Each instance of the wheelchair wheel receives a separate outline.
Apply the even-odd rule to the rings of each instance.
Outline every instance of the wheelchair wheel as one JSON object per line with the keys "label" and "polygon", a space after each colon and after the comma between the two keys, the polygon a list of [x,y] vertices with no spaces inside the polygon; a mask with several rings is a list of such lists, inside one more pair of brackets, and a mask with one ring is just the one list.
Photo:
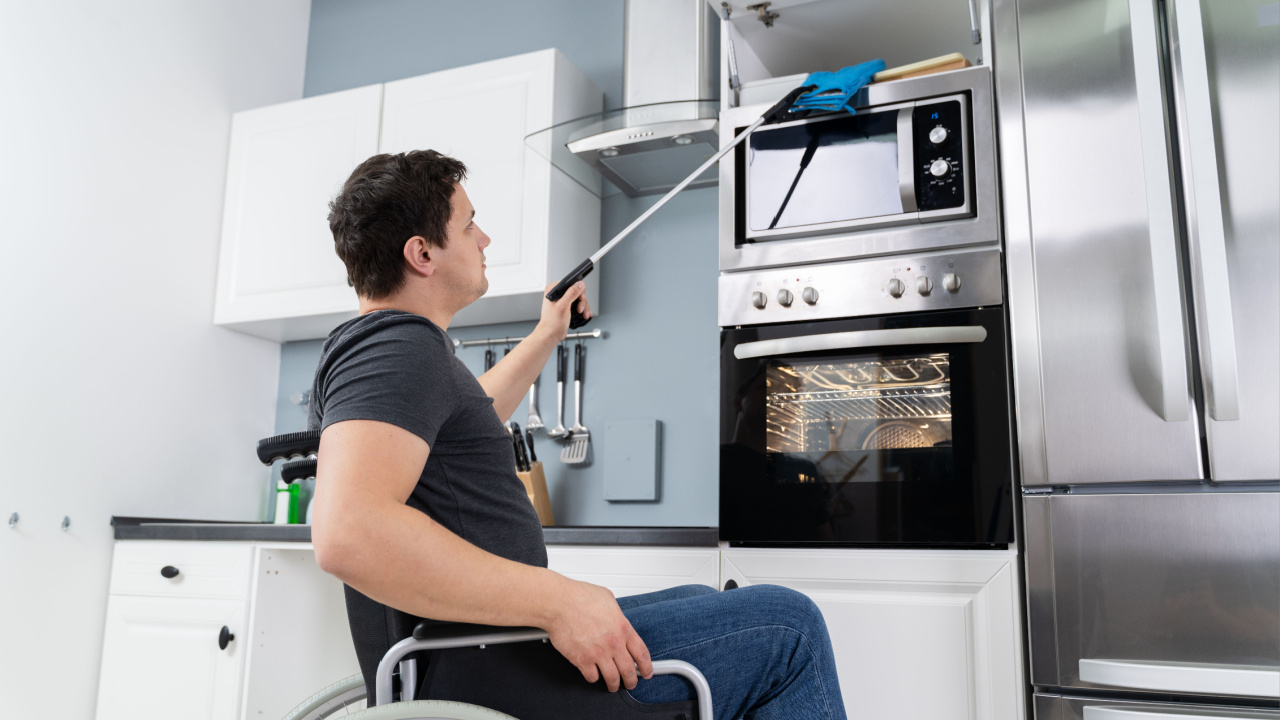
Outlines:
{"label": "wheelchair wheel", "polygon": [[283,720],[321,720],[347,717],[352,713],[365,709],[366,687],[362,675],[356,674],[321,689],[301,703],[285,716]]}
{"label": "wheelchair wheel", "polygon": [[430,700],[418,700],[378,706],[359,711],[349,716],[349,720],[517,720],[506,714],[469,704],[450,701]]}

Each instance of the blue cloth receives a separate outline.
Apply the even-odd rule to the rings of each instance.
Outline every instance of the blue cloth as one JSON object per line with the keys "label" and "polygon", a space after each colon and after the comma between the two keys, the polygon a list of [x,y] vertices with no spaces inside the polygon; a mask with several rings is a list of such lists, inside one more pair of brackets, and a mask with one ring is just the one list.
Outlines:
{"label": "blue cloth", "polygon": [[835,72],[820,71],[811,74],[800,86],[816,85],[816,88],[800,96],[791,107],[791,112],[805,111],[830,112],[846,109],[852,114],[856,111],[850,103],[857,91],[870,82],[875,74],[885,69],[885,62],[881,59],[875,59],[861,64],[844,68]]}
{"label": "blue cloth", "polygon": [[[692,663],[706,676],[712,691],[715,720],[733,720],[745,716],[758,720],[847,720],[836,672],[834,656],[825,622],[817,606],[801,593],[774,585],[753,585],[722,592],[700,585],[691,585],[618,599],[619,606],[647,647],[652,660],[677,659]],[[630,695],[642,702],[671,702],[690,698],[686,682],[674,676],[656,676],[649,680],[641,679]]]}

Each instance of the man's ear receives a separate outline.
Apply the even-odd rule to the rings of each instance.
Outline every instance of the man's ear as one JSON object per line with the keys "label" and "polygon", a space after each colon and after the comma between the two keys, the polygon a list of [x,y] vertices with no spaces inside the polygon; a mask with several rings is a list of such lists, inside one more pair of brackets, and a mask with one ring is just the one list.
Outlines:
{"label": "man's ear", "polygon": [[403,256],[410,271],[425,277],[431,276],[436,268],[435,257],[437,248],[433,247],[421,236],[413,236],[407,240],[403,248]]}

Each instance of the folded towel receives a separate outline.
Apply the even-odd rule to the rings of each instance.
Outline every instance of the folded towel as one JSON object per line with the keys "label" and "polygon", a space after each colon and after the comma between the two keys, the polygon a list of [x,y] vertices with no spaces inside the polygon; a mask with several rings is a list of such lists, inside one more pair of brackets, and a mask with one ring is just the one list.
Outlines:
{"label": "folded towel", "polygon": [[815,86],[815,88],[800,96],[790,108],[791,114],[803,111],[820,112],[830,112],[846,109],[852,114],[855,110],[851,103],[853,96],[870,81],[875,74],[885,69],[884,59],[876,59],[833,72],[819,71],[808,76],[801,86]]}

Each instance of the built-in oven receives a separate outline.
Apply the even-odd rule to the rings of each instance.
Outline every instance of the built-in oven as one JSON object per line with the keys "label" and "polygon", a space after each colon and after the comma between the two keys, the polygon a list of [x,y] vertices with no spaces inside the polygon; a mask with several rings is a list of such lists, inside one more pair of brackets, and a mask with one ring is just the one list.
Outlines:
{"label": "built-in oven", "polygon": [[[998,216],[990,72],[980,67],[867,86],[855,96],[856,113],[832,113],[759,128],[720,162],[720,269],[727,271],[847,259],[998,242]],[[723,145],[758,118],[768,105],[729,109],[721,113],[720,128]]]}
{"label": "built-in oven", "polygon": [[723,274],[720,281],[721,355],[720,539],[739,544],[811,543],[911,547],[1002,547],[1013,541],[1010,391],[999,250],[982,250]]}

